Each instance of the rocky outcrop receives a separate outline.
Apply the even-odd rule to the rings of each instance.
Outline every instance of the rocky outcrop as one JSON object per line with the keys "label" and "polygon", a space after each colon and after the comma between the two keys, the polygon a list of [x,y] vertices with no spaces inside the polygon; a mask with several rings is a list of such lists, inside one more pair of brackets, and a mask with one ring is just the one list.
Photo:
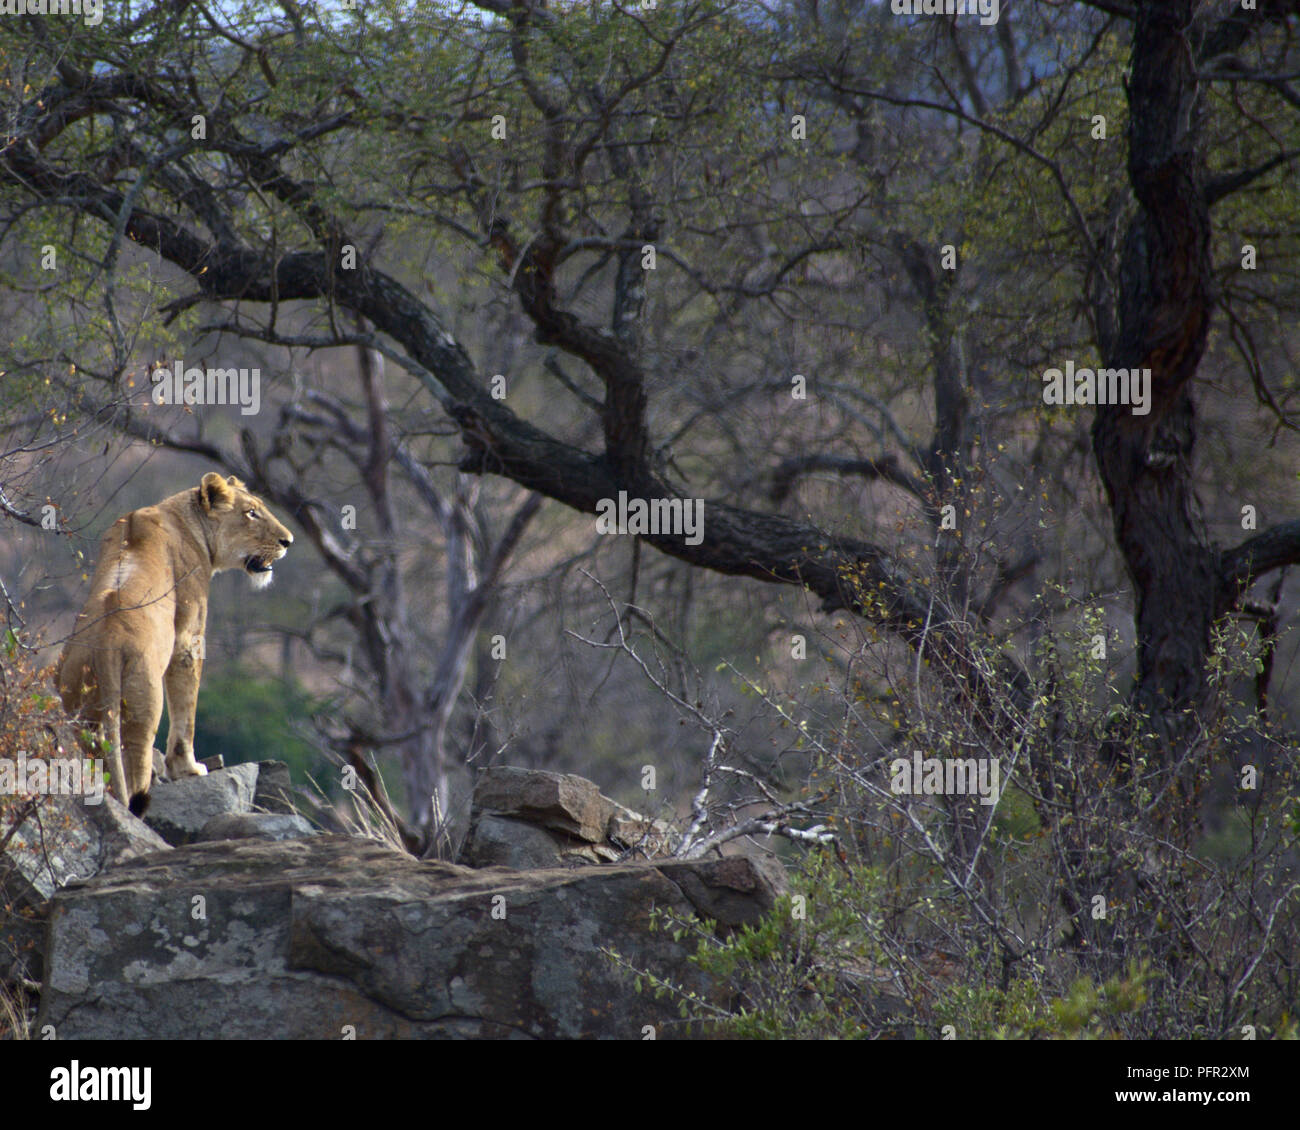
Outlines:
{"label": "rocky outcrop", "polygon": [[519,818],[531,824],[550,829],[586,842],[598,842],[604,838],[607,824],[615,804],[602,795],[596,785],[580,776],[510,767],[495,767],[484,770],[477,780],[473,796],[473,807],[478,811]]}
{"label": "rocky outcrop", "polygon": [[725,929],[754,921],[773,905],[782,876],[749,859],[627,864],[524,872],[419,861],[376,842],[335,835],[283,841],[245,840],[191,845],[139,859],[62,890],[52,902],[38,1027],[53,1025],[58,1038],[510,1038],[643,1038],[649,1025],[660,1038],[674,1034],[677,1002],[635,992],[628,968],[651,969],[709,997],[726,989],[706,984],[669,932],[649,929],[652,908],[708,916]]}
{"label": "rocky outcrop", "polygon": [[472,867],[501,866],[517,869],[594,864],[632,858],[652,858],[667,855],[672,836],[666,824],[634,813],[602,794],[594,783],[575,775],[507,767],[494,767],[480,773],[472,798],[470,826],[459,860]]}
{"label": "rocky outcrop", "polygon": [[[90,878],[123,863],[172,849],[164,834],[174,842],[255,837],[274,840],[314,834],[315,830],[301,816],[289,815],[294,794],[286,766],[276,761],[213,771],[206,777],[155,783],[150,815],[154,827],[138,819],[106,792],[93,804],[85,796],[56,794],[8,800],[0,814],[0,994],[7,994],[11,1002],[29,1000],[40,983],[45,960],[46,922],[52,904],[48,901],[69,883]],[[7,1014],[0,1008],[0,1035]]]}
{"label": "rocky outcrop", "polygon": [[772,906],[785,881],[780,867],[743,857],[707,860],[644,859],[669,847],[670,829],[613,803],[589,781],[569,775],[494,768],[480,778],[465,856],[479,867],[421,861],[372,839],[321,833],[295,813],[287,768],[265,763],[212,771],[206,777],[156,783],[148,827],[110,798],[93,808],[74,798],[48,798],[39,821],[20,827],[0,856],[8,912],[0,905],[0,979],[40,1013],[27,1022],[60,1038],[646,1038],[680,1034],[676,999],[635,991],[635,971],[649,970],[707,998],[721,999],[727,988],[707,982],[669,930],[650,929],[654,912],[700,915],[722,932],[756,920]]}

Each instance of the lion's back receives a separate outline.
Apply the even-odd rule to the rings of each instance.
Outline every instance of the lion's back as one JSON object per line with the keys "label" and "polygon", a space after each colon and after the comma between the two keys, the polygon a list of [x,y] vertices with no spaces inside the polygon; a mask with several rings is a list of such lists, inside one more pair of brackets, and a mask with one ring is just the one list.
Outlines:
{"label": "lion's back", "polygon": [[149,506],[120,517],[103,535],[89,593],[59,660],[59,689],[66,708],[86,715],[88,692],[96,685],[99,670],[104,662],[121,662],[125,657],[144,661],[146,667],[164,667],[171,654],[175,595],[170,565],[177,537],[184,537],[157,506]]}

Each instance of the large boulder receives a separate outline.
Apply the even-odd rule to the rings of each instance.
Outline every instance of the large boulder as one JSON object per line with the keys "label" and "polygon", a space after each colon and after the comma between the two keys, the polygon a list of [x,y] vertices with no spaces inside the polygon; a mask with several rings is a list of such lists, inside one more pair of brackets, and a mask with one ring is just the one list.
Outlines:
{"label": "large boulder", "polygon": [[38,1026],[53,1025],[58,1037],[103,1039],[476,1037],[641,1039],[648,1024],[660,1038],[675,1031],[677,1002],[635,992],[630,974],[606,953],[615,950],[626,967],[648,969],[716,999],[726,988],[708,984],[667,930],[649,930],[652,907],[680,914],[698,910],[726,929],[752,922],[773,905],[782,880],[744,858],[520,872],[419,861],[373,841],[321,834],[288,841],[241,840],[193,845],[139,859],[58,892],[51,906],[46,967]]}
{"label": "large boulder", "polygon": [[596,854],[598,847],[525,822],[481,813],[474,822],[461,854],[462,862],[474,867],[501,866],[517,870],[525,870],[612,860],[617,858],[616,851],[601,847],[606,854],[600,857]]}
{"label": "large boulder", "polygon": [[88,803],[83,796],[48,794],[15,827],[14,822],[27,808],[26,801],[6,804],[0,818],[0,839],[7,839],[0,851],[0,992],[8,998],[8,1006],[0,1009],[0,1039],[13,1037],[12,1024],[24,1025],[29,1021],[35,989],[42,977],[49,897],[68,883],[94,875],[106,867],[152,853],[171,851],[166,843],[106,792],[97,803]]}
{"label": "large boulder", "polygon": [[504,866],[516,869],[597,864],[638,856],[651,858],[668,854],[672,837],[666,825],[626,809],[601,793],[595,784],[575,775],[510,767],[494,767],[480,773],[471,801],[470,825],[459,861],[473,867]]}
{"label": "large boulder", "polygon": [[613,812],[613,802],[602,795],[594,783],[576,775],[508,767],[494,767],[483,771],[476,783],[472,804],[475,811],[511,818],[550,829],[586,842],[600,842],[604,840],[609,819]]}
{"label": "large boulder", "polygon": [[[69,881],[93,876],[104,867],[156,851],[167,850],[169,845],[107,792],[98,803],[88,803],[84,797],[53,794],[41,798],[39,805],[20,823],[0,853],[0,906],[30,907],[39,905]],[[8,833],[8,827],[0,827],[0,837]]]}
{"label": "large boulder", "polygon": [[246,763],[210,772],[206,776],[155,781],[150,791],[150,801],[144,815],[145,822],[169,844],[179,846],[195,841],[207,823],[217,816],[253,811],[260,768],[257,763]]}

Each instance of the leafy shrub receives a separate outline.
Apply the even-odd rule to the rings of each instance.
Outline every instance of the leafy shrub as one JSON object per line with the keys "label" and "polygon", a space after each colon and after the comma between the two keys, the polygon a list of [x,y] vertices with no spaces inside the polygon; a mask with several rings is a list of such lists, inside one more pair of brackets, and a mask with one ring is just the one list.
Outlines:
{"label": "leafy shrub", "polygon": [[[839,713],[761,695],[809,758],[800,797],[815,797],[820,826],[835,830],[832,845],[810,849],[791,869],[792,893],[758,924],[721,937],[708,923],[662,916],[658,925],[695,944],[694,961],[725,994],[717,1000],[638,969],[641,988],[677,997],[684,1021],[732,1036],[751,1038],[945,1038],[975,1039],[1238,1038],[1248,1025],[1262,1038],[1296,1037],[1295,1001],[1300,998],[1300,881],[1300,812],[1294,751],[1232,688],[1249,685],[1259,663],[1250,637],[1226,628],[1216,633],[1209,694],[1178,743],[1155,735],[1128,703],[1116,701],[1094,611],[1082,608],[1072,623],[1044,625],[1027,685],[994,684],[996,699],[955,696],[932,676],[906,697],[890,695],[889,651],[861,652],[882,663],[876,690],[865,673],[843,684],[855,695]],[[890,765],[916,751],[938,758],[998,758],[1002,786],[995,806],[968,795],[898,795],[890,788]],[[1233,785],[1218,802],[1223,831],[1208,836],[1201,818],[1211,802],[1206,783],[1225,773]]]}

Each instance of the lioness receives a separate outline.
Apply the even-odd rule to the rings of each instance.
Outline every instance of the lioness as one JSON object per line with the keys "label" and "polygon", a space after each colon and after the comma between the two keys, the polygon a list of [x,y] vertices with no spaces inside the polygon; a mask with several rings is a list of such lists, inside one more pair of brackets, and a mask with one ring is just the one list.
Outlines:
{"label": "lioness", "polygon": [[160,723],[164,690],[170,714],[165,764],[169,778],[206,774],[193,755],[194,720],[203,659],[203,644],[211,577],[219,570],[239,567],[248,573],[255,589],[264,588],[271,580],[273,562],[284,556],[294,537],[238,479],[209,472],[201,484],[119,518],[103,537],[89,598],[60,657],[58,686],[66,709],[99,728],[100,736],[108,739],[111,783],[120,800],[139,816],[147,806],[153,770],[153,742]]}

